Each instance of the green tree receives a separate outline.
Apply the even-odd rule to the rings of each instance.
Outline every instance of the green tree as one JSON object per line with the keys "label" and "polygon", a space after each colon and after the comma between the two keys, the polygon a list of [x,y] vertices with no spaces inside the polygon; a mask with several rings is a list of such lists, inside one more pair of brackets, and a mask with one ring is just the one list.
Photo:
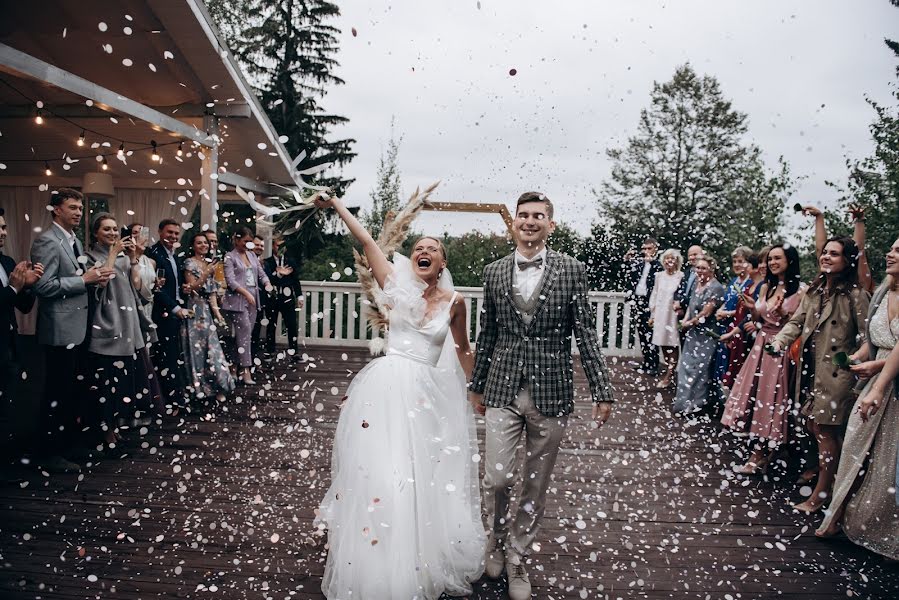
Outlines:
{"label": "green tree", "polygon": [[606,150],[612,164],[611,175],[597,192],[602,227],[598,234],[606,238],[614,237],[619,245],[629,247],[648,235],[656,237],[664,247],[683,247],[700,242],[716,256],[726,256],[735,246],[748,243],[759,246],[776,238],[783,221],[783,207],[792,188],[788,167],[781,158],[778,171],[769,174],[763,162],[761,149],[744,139],[748,131],[747,116],[733,108],[714,77],[698,75],[688,64],[677,68],[672,79],[664,83],[654,83],[649,107],[641,111],[636,134],[622,147]]}
{"label": "green tree", "polygon": [[[293,157],[306,150],[307,158],[297,167],[301,170],[325,163],[333,163],[338,167],[347,163],[356,155],[352,150],[353,139],[331,140],[329,133],[334,127],[348,121],[345,117],[328,113],[319,105],[329,87],[345,83],[333,73],[339,65],[334,57],[338,50],[338,29],[326,23],[340,14],[337,4],[321,0],[206,0],[212,14],[228,43],[255,87],[268,116],[277,131],[288,138],[284,144]],[[328,176],[326,172],[315,175],[315,182],[333,187],[341,196],[352,180],[335,175]]]}
{"label": "green tree", "polygon": [[[867,101],[874,111],[875,117],[869,129],[875,148],[871,155],[860,160],[854,159],[846,160],[849,172],[848,183],[840,199],[840,210],[828,212],[827,221],[832,227],[832,233],[851,235],[852,226],[848,218],[849,205],[858,205],[865,208],[866,224],[866,252],[875,280],[879,280],[885,268],[885,254],[899,235],[899,90],[894,82],[891,105],[883,105],[868,97]],[[899,58],[899,43],[886,38],[885,43],[895,55]],[[899,0],[890,0],[893,5],[899,7]]]}
{"label": "green tree", "polygon": [[483,285],[483,270],[486,265],[510,253],[515,246],[505,235],[485,234],[477,232],[472,232],[456,237],[445,236],[443,240],[448,259],[448,267],[452,273],[455,286],[466,286],[479,287]]}
{"label": "green tree", "polygon": [[571,256],[583,261],[583,253],[585,240],[570,226],[561,222],[557,222],[556,230],[548,238],[547,245],[554,250]]}
{"label": "green tree", "polygon": [[399,212],[400,208],[401,179],[398,164],[398,157],[399,149],[402,138],[397,139],[394,130],[394,123],[392,119],[390,136],[386,150],[381,152],[377,173],[377,181],[370,193],[372,204],[372,210],[364,214],[363,223],[376,239],[381,231],[385,217],[389,211]]}

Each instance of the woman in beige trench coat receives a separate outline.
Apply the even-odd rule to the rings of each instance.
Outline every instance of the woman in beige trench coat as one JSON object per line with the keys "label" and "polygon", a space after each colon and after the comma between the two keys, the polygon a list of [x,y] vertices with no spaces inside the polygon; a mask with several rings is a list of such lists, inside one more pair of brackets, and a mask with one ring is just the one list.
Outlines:
{"label": "woman in beige trench coat", "polygon": [[851,371],[835,364],[834,357],[841,352],[851,355],[860,347],[865,333],[870,294],[859,286],[857,265],[859,254],[855,242],[846,236],[828,239],[818,260],[819,272],[796,311],[772,343],[772,351],[779,352],[786,350],[797,338],[802,340],[793,398],[808,420],[808,428],[818,443],[818,480],[812,495],[805,501],[794,506],[798,510],[811,513],[820,510],[829,498],[838,464],[841,445],[840,430],[847,420],[856,398],[853,389],[857,380]]}

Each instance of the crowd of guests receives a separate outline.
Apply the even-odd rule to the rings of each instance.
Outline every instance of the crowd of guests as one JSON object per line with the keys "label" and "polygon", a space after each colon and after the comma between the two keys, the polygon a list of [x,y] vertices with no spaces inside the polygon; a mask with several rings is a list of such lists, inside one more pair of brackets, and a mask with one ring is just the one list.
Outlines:
{"label": "crowd of guests", "polygon": [[659,243],[648,237],[629,269],[633,306],[643,357],[640,372],[658,377],[657,388],[673,388],[673,413],[715,421],[745,444],[745,452],[732,470],[743,476],[764,475],[770,466],[795,471],[800,500],[792,507],[807,514],[823,511],[825,518],[815,534],[824,538],[844,535],[857,544],[899,561],[899,408],[895,400],[899,352],[899,239],[886,255],[886,273],[877,289],[864,252],[865,237],[864,212],[853,208],[854,237],[827,237],[823,214],[814,206],[805,206],[802,213],[815,218],[817,272],[807,285],[801,280],[799,251],[785,242],[758,249],[740,246],[730,253],[730,275],[720,281],[717,261],[698,245],[688,248],[686,270],[678,248],[659,253]]}
{"label": "crowd of guests", "polygon": [[[164,414],[176,414],[198,401],[224,400],[240,384],[252,384],[260,366],[273,359],[278,316],[287,328],[290,347],[284,356],[298,359],[298,310],[304,302],[296,263],[283,255],[283,239],[274,240],[274,256],[261,260],[265,242],[246,227],[238,227],[232,238],[233,249],[222,254],[216,231],[184,232],[177,221],[165,218],[157,226],[157,242],[151,245],[150,228],[141,223],[122,224],[110,212],[93,215],[88,227],[90,245],[85,249],[77,233],[84,215],[84,199],[79,191],[63,187],[51,195],[52,224],[32,243],[30,259],[18,263],[0,252],[0,317],[0,395],[5,395],[21,370],[19,343],[14,309],[29,313],[38,300],[37,339],[44,355],[45,372],[39,431],[31,461],[49,472],[73,472],[80,469],[79,462],[113,452],[125,429],[147,425]],[[0,251],[6,243],[7,223],[0,208]]]}

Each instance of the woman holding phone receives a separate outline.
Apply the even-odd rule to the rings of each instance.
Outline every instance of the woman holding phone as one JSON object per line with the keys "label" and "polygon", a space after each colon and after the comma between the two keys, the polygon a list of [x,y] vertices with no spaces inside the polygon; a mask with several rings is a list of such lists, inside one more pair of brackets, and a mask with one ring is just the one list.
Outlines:
{"label": "woman holding phone", "polygon": [[138,276],[135,244],[130,237],[122,238],[114,216],[108,213],[99,213],[93,220],[90,232],[93,243],[86,253],[86,268],[99,266],[114,270],[116,276],[89,289],[91,308],[86,346],[89,368],[87,382],[100,413],[100,426],[104,441],[111,449],[120,438],[117,427],[138,416],[133,412],[140,408],[135,402],[144,398],[151,391],[146,386],[147,378],[138,356],[145,345],[145,332],[149,326],[138,309],[140,302],[138,294],[143,285]]}
{"label": "woman holding phone", "polygon": [[[154,294],[160,284],[155,261],[146,255],[145,251],[149,241],[150,232],[149,228],[140,223],[131,223],[122,232],[122,238],[130,238],[133,245],[134,254],[131,260],[138,263],[134,265],[141,284],[136,290],[140,301],[138,308],[146,318],[146,323],[151,324]],[[144,370],[148,375],[148,387],[150,391],[150,401],[144,403],[140,408],[146,411],[152,405],[160,415],[163,411],[162,395],[158,379],[155,375],[155,368],[150,357],[149,346],[158,341],[156,327],[150,326],[145,333],[145,347],[138,352],[138,359],[144,364]],[[149,425],[150,419],[146,417],[140,417],[136,420],[135,425]]]}
{"label": "woman holding phone", "polygon": [[[142,285],[138,292],[142,302],[139,308],[146,316],[148,321],[152,321],[153,294],[157,286],[158,275],[155,261],[144,253],[149,240],[149,228],[140,223],[133,223],[127,226],[127,233],[123,232],[123,238],[129,235],[134,244],[135,256],[138,264],[136,265]],[[155,329],[151,329],[146,342],[150,343],[157,341]]]}

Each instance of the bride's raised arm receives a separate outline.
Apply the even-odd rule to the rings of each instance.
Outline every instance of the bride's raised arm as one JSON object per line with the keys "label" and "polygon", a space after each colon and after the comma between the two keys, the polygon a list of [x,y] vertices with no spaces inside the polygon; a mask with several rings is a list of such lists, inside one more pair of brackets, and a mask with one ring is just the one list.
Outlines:
{"label": "bride's raised arm", "polygon": [[321,209],[333,208],[348,227],[350,232],[362,245],[364,253],[372,270],[373,275],[379,286],[383,289],[387,278],[392,272],[391,264],[371,235],[365,228],[346,207],[339,197],[327,198],[318,192],[314,201],[316,206]]}

